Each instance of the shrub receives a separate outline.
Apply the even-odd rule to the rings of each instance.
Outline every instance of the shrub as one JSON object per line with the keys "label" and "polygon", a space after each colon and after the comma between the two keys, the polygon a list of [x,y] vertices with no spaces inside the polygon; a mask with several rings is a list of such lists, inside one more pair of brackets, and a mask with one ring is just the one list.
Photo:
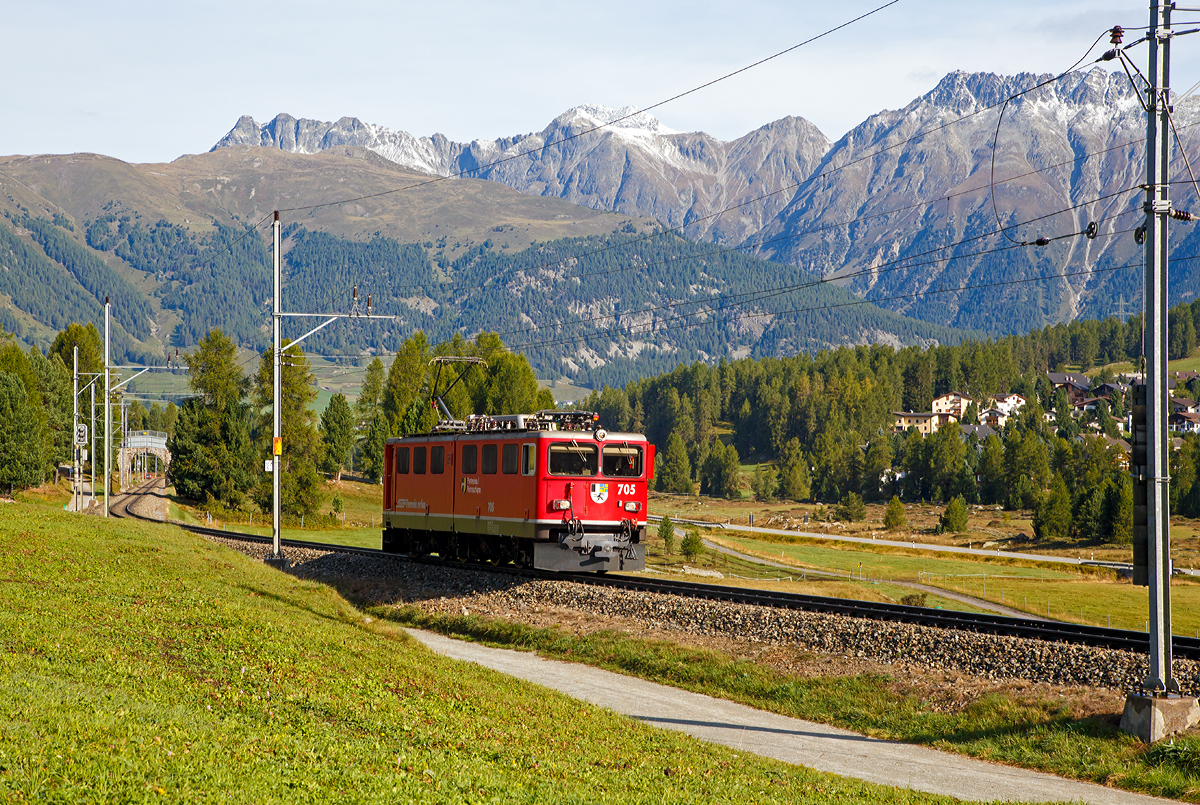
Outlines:
{"label": "shrub", "polygon": [[672,522],[668,516],[664,515],[660,523],[658,530],[658,536],[663,542],[663,548],[664,556],[668,556],[674,552],[675,545],[674,526]]}
{"label": "shrub", "polygon": [[903,505],[897,496],[893,496],[887,507],[883,522],[885,528],[889,530],[893,530],[904,528],[907,524],[905,513]]}
{"label": "shrub", "polygon": [[952,498],[939,519],[939,530],[960,533],[967,532],[967,506],[963,497],[959,495]]}
{"label": "shrub", "polygon": [[834,517],[839,520],[854,522],[860,522],[864,520],[866,515],[865,505],[862,499],[858,494],[851,492],[844,495],[834,512]]}
{"label": "shrub", "polygon": [[698,530],[694,528],[689,530],[681,545],[681,550],[687,560],[692,561],[704,551],[704,546]]}

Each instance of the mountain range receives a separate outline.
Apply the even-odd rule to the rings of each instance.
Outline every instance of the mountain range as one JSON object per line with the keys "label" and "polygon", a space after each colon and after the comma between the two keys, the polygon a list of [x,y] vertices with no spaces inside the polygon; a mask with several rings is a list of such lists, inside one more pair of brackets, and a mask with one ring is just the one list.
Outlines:
{"label": "mountain range", "polygon": [[[685,361],[776,354],[854,343],[931,344],[1032,329],[1074,318],[1135,311],[1140,300],[1140,255],[1131,230],[1140,223],[1144,114],[1126,76],[1094,70],[1063,77],[953,73],[901,110],[883,110],[832,143],[809,120],[788,116],[727,143],[702,132],[680,133],[635,108],[576,106],[537,133],[466,143],[408,134],[346,118],[330,123],[279,115],[264,125],[244,116],[209,152],[155,165],[135,165],[92,154],[0,157],[0,325],[31,342],[45,342],[66,319],[94,320],[104,295],[117,301],[117,345],[129,356],[161,354],[168,345],[189,346],[211,326],[222,326],[249,347],[265,343],[269,281],[265,223],[274,209],[284,211],[285,305],[330,310],[358,284],[395,323],[335,327],[314,337],[312,347],[352,354],[387,351],[418,326],[437,339],[495,329],[527,351],[542,376],[615,383]],[[1189,256],[1200,256],[1200,236],[1181,223],[1173,236],[1172,301],[1193,297],[1200,285]],[[1177,182],[1187,175],[1183,154],[1193,147],[1200,102],[1177,98]],[[1184,207],[1196,202],[1192,184],[1177,184],[1173,193]]]}
{"label": "mountain range", "polygon": [[[1017,332],[1082,316],[1120,315],[1140,307],[1140,276],[1134,267],[1141,255],[1132,237],[1143,195],[1145,113],[1127,75],[1097,69],[1060,76],[953,72],[902,109],[879,111],[833,143],[803,117],[786,117],[727,143],[701,132],[679,133],[631,107],[579,106],[559,116],[540,132],[457,144],[440,135],[421,138],[347,118],[330,123],[279,115],[264,125],[245,116],[213,149],[250,144],[305,154],[356,144],[410,168],[441,176],[466,175],[503,183],[525,194],[559,197],[584,206],[652,218],[693,238],[740,249],[834,279],[882,305],[930,322],[997,333]],[[1177,99],[1174,109],[1179,141],[1173,168],[1177,182],[1188,177],[1183,151],[1196,152],[1200,99]],[[1200,290],[1200,275],[1182,260],[1171,276],[1173,300],[1190,299]],[[1175,236],[1180,256],[1200,255],[1200,241],[1188,227]],[[1181,183],[1174,191],[1178,204],[1196,206],[1194,185]],[[1059,279],[1004,286],[995,283],[1055,275],[1071,274]],[[1064,236],[1047,247],[1019,247],[1019,242]],[[1097,223],[1097,238],[1078,236],[1091,221]]]}

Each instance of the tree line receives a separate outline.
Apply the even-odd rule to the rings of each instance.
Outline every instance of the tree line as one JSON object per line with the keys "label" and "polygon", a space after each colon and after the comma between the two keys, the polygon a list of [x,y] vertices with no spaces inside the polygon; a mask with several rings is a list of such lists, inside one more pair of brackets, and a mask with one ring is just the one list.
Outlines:
{"label": "tree line", "polygon": [[[742,464],[757,463],[750,490],[756,497],[840,503],[850,495],[881,502],[895,495],[908,500],[965,501],[1033,511],[1036,535],[1046,539],[1128,542],[1132,525],[1132,492],[1116,437],[1129,402],[1119,394],[1078,420],[1063,391],[1053,389],[1046,371],[1083,367],[1141,358],[1141,318],[1060,324],[1019,336],[928,348],[875,345],[826,350],[810,355],[680,365],[668,373],[593,392],[579,407],[597,411],[608,429],[644,432],[657,449],[656,485],[666,491],[736,497],[744,493]],[[952,391],[963,392],[981,404],[1000,394],[1018,393],[1030,401],[1000,432],[981,440],[952,424],[927,437],[914,430],[893,434],[894,411],[929,411],[933,397]],[[1172,458],[1172,511],[1200,517],[1200,438],[1187,436]],[[1180,358],[1195,349],[1199,302],[1170,310],[1171,354]],[[1200,394],[1200,380],[1191,380],[1182,393]],[[966,418],[977,423],[980,405],[973,405]],[[1105,368],[1097,380],[1110,381],[1114,373]]]}
{"label": "tree line", "polygon": [[[443,394],[451,414],[462,419],[471,414],[528,413],[554,406],[553,396],[539,386],[526,358],[509,352],[497,336],[485,332],[472,341],[458,337],[434,347],[421,330],[408,337],[388,370],[378,356],[369,363],[358,399],[352,407],[342,393],[335,393],[319,418],[313,408],[317,389],[311,366],[301,347],[285,343],[280,377],[282,438],[281,511],[290,517],[317,515],[325,497],[325,476],[337,480],[353,455],[357,457],[357,469],[374,482],[379,480],[384,470],[384,448],[387,438],[429,431],[438,419],[430,403],[433,394]],[[180,495],[212,507],[239,508],[249,504],[270,512],[272,501],[272,478],[261,469],[272,454],[273,363],[269,349],[262,352],[254,375],[246,376],[236,361],[236,343],[219,329],[214,329],[184,358],[193,395],[182,403],[173,437],[167,442],[173,456],[168,475]],[[441,375],[429,365],[435,356],[483,357],[487,365],[453,364]]]}

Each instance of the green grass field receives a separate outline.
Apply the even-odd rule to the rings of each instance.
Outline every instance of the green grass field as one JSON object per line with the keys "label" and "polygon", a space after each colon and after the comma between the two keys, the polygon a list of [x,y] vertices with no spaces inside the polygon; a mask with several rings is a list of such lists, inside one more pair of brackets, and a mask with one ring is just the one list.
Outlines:
{"label": "green grass field", "polygon": [[392,622],[363,615],[328,587],[283,575],[171,526],[71,516],[43,503],[6,504],[0,519],[2,592],[0,674],[0,797],[13,802],[510,802],[857,802],[934,803],[947,799],[850,781],[692,741],[475,666],[438,658],[410,639]]}

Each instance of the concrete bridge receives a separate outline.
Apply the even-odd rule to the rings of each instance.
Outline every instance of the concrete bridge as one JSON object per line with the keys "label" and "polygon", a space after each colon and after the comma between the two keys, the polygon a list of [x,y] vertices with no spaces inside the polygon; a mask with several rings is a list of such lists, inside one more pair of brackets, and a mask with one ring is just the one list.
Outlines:
{"label": "concrete bridge", "polygon": [[118,464],[123,487],[128,486],[133,474],[139,472],[164,472],[171,461],[171,455],[166,446],[168,436],[167,432],[145,431],[130,431],[126,433],[125,439],[118,451]]}

